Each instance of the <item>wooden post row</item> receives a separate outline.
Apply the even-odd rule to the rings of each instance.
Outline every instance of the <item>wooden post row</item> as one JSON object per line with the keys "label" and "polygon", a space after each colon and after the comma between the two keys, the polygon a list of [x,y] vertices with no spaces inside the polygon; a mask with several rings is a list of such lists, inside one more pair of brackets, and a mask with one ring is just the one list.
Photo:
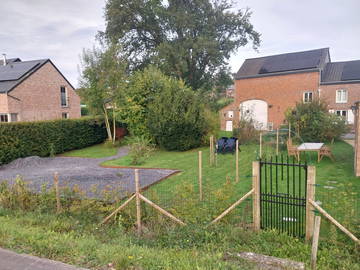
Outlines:
{"label": "wooden post row", "polygon": [[136,200],[136,204],[137,222],[137,233],[140,234],[141,234],[142,229],[141,222],[141,212],[140,197],[140,193],[139,176],[139,170],[137,169],[135,169],[135,180]]}
{"label": "wooden post row", "polygon": [[306,228],[305,237],[308,242],[311,238],[313,234],[314,224],[314,208],[311,204],[309,200],[314,200],[315,196],[315,188],[316,174],[316,170],[315,166],[308,166],[307,188],[306,209]]}
{"label": "wooden post row", "polygon": [[260,229],[260,182],[260,162],[256,161],[255,160],[252,164],[253,187],[253,221],[254,231],[259,231]]}
{"label": "wooden post row", "polygon": [[199,198],[201,202],[203,198],[202,187],[202,151],[199,151],[198,154],[198,177],[199,193]]}

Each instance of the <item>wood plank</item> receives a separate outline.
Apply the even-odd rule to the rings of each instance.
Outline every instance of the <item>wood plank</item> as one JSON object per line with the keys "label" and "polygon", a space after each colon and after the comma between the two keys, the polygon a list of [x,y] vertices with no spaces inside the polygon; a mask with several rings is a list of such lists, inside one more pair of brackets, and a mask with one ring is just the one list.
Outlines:
{"label": "wood plank", "polygon": [[139,170],[137,169],[135,169],[135,178],[136,200],[136,204],[137,224],[137,233],[140,234],[141,234],[142,229],[141,220],[141,216],[140,193],[139,176]]}
{"label": "wood plank", "polygon": [[61,211],[61,203],[60,198],[59,181],[59,177],[57,172],[55,172],[54,177],[54,183],[56,195],[57,212],[58,213],[62,212]]}
{"label": "wood plank", "polygon": [[213,224],[215,223],[221,219],[225,216],[237,206],[247,198],[254,193],[254,189],[253,189],[250,191],[237,201],[228,208],[216,218],[209,224]]}
{"label": "wood plank", "polygon": [[236,173],[235,182],[238,182],[239,180],[239,142],[240,141],[236,140]]}
{"label": "wood plank", "polygon": [[314,232],[312,244],[311,257],[311,266],[312,270],[316,270],[317,255],[318,247],[319,236],[320,228],[321,217],[320,216],[316,216],[315,219]]}
{"label": "wood plank", "polygon": [[253,187],[253,224],[255,232],[260,230],[260,187],[259,183],[260,179],[260,164],[258,161],[254,161],[252,164]]}
{"label": "wood plank", "polygon": [[199,151],[198,154],[198,177],[199,193],[199,198],[201,202],[203,198],[202,187],[202,151]]}
{"label": "wood plank", "polygon": [[315,196],[315,190],[316,172],[316,168],[313,166],[308,166],[307,188],[306,209],[306,226],[305,237],[308,242],[311,238],[313,234],[314,226],[314,214],[313,210],[314,210],[313,206],[310,204],[309,200],[314,200]]}
{"label": "wood plank", "polygon": [[120,211],[127,205],[135,198],[136,194],[134,194],[130,197],[120,206],[108,216],[98,225],[101,225],[107,223],[109,219],[119,212]]}
{"label": "wood plank", "polygon": [[314,201],[310,199],[309,200],[310,204],[313,206],[324,216],[337,227],[352,239],[356,243],[360,245],[360,240],[348,230],[335,219],[322,208]]}
{"label": "wood plank", "polygon": [[174,216],[151,201],[145,197],[141,194],[140,193],[140,198],[145,202],[147,203],[154,208],[171,219],[176,222],[180,224],[181,225],[187,225],[179,219]]}

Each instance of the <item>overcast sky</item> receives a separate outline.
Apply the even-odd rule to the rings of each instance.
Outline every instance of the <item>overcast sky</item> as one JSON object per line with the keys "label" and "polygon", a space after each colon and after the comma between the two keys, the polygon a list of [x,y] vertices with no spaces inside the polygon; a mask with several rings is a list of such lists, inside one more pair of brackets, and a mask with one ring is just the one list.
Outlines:
{"label": "overcast sky", "polygon": [[[290,0],[235,0],[236,6],[240,8],[250,7],[253,11],[252,20],[256,30],[262,34],[262,42],[259,52],[255,52],[250,45],[240,49],[230,60],[231,69],[236,72],[246,58],[296,51],[330,47],[332,61],[342,61],[360,59],[360,0],[304,0],[300,1]],[[19,57],[24,60],[50,58],[73,84],[76,87],[79,75],[78,69],[80,56],[83,48],[90,48],[94,45],[96,32],[105,28],[103,15],[105,0],[1,0],[0,30],[0,53],[6,53],[8,57]]]}

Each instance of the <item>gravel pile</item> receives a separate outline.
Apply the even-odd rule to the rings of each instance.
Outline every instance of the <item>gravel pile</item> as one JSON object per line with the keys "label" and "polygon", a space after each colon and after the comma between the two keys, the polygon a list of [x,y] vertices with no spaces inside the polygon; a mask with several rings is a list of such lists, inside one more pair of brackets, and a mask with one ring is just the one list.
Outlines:
{"label": "gravel pile", "polygon": [[[135,188],[134,181],[134,169],[126,168],[105,168],[100,166],[101,163],[108,160],[119,158],[128,154],[128,148],[122,147],[115,156],[111,157],[95,159],[90,158],[64,157],[43,158],[36,156],[18,159],[6,165],[0,166],[0,182],[7,180],[10,184],[14,182],[17,176],[21,176],[24,181],[28,182],[31,187],[36,191],[40,191],[43,184],[47,184],[48,187],[51,187],[53,183],[53,176],[56,171],[59,175],[59,184],[71,186],[77,185],[82,190],[86,192],[88,196],[95,197],[91,189],[95,185],[100,189],[121,189],[125,193],[134,192]],[[154,169],[142,169],[139,171],[140,179],[140,186],[143,188],[153,184],[177,171],[172,170]]]}

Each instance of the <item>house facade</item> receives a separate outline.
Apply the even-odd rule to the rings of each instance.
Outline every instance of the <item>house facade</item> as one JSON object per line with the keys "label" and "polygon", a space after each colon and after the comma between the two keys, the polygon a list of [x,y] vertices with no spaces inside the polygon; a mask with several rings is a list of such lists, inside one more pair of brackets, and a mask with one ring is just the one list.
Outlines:
{"label": "house facade", "polygon": [[316,98],[321,98],[327,102],[329,112],[335,113],[344,117],[349,124],[354,124],[354,115],[351,108],[355,101],[360,100],[360,61],[336,62],[331,62],[329,48],[248,59],[243,64],[235,76],[235,99],[233,103],[223,108],[220,112],[221,129],[231,131],[241,119],[253,119],[257,128],[271,130],[283,124],[285,119],[285,113],[289,108],[293,108],[298,102],[309,102]]}
{"label": "house facade", "polygon": [[19,58],[9,59],[4,58],[0,63],[0,122],[35,121],[74,118],[78,118],[81,116],[80,107],[80,99],[73,87],[63,75],[49,59],[26,61],[22,61]]}

